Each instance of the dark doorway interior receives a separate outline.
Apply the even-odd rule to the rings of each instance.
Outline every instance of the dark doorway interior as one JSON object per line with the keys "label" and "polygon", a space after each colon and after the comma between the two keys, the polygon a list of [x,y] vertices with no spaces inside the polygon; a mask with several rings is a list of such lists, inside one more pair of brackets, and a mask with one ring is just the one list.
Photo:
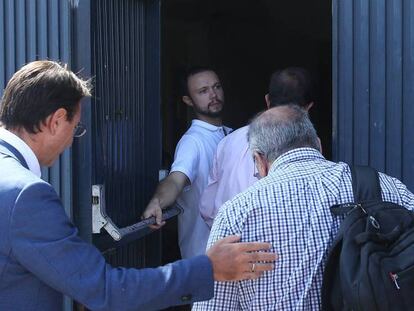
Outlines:
{"label": "dark doorway interior", "polygon": [[[316,104],[311,113],[311,117],[316,126],[323,144],[324,154],[327,158],[331,158],[332,116],[331,91],[331,0],[308,1],[304,0],[277,1],[272,0],[164,0],[162,5],[162,95],[164,166],[169,167],[173,158],[175,146],[181,136],[188,126],[192,116],[179,98],[177,78],[185,67],[197,65],[211,66],[217,69],[223,84],[226,98],[224,118],[225,124],[235,128],[245,125],[252,116],[265,108],[264,96],[267,92],[268,82],[272,71],[290,66],[302,66],[310,71],[316,83]],[[164,230],[164,237],[170,240],[163,243],[164,261],[171,261],[174,256],[173,244],[170,237],[175,234],[169,223]]]}
{"label": "dark doorway interior", "polygon": [[264,96],[266,92],[270,75],[275,70],[291,66],[303,66],[311,72],[316,83],[316,105],[311,112],[311,117],[317,128],[322,141],[325,156],[331,158],[332,117],[331,90],[331,0],[310,1],[300,0],[281,1],[267,0],[167,0],[162,2],[162,85],[162,91],[164,164],[168,166],[173,156],[176,143],[187,127],[191,117],[185,106],[179,99],[177,77],[183,68],[193,65],[207,65],[218,69],[225,90],[226,104],[224,118],[226,125],[236,128],[243,126],[257,112],[265,108]]}

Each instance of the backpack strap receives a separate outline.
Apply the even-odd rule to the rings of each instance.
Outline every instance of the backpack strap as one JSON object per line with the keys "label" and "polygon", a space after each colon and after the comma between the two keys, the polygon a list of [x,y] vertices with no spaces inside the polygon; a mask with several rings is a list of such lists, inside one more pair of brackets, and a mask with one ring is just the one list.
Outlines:
{"label": "backpack strap", "polygon": [[329,256],[323,274],[323,285],[321,291],[321,310],[323,311],[344,310],[344,302],[342,293],[341,288],[341,284],[339,266],[339,260],[341,252],[342,246],[342,238],[336,238],[329,252]]}
{"label": "backpack strap", "polygon": [[352,184],[353,188],[354,200],[357,203],[364,201],[369,201],[373,200],[378,201],[382,201],[381,190],[378,172],[374,169],[368,166],[360,166],[356,165],[354,166],[350,166],[352,177]]}

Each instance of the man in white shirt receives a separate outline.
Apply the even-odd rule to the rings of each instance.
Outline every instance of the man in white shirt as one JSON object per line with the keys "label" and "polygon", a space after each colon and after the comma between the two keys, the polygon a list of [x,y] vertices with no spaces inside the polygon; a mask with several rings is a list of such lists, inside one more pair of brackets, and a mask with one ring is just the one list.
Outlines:
{"label": "man in white shirt", "polygon": [[143,215],[145,218],[155,216],[157,223],[153,228],[158,228],[162,226],[162,210],[177,201],[183,207],[184,211],[178,218],[178,232],[179,244],[182,258],[187,258],[197,255],[204,254],[209,233],[209,228],[201,217],[198,206],[201,195],[208,182],[208,176],[217,145],[222,138],[232,130],[222,125],[221,113],[224,105],[224,93],[219,79],[216,73],[208,68],[193,68],[186,74],[186,93],[182,98],[184,103],[193,108],[196,118],[192,123],[190,127],[177,144],[174,159],[169,176],[160,182]]}

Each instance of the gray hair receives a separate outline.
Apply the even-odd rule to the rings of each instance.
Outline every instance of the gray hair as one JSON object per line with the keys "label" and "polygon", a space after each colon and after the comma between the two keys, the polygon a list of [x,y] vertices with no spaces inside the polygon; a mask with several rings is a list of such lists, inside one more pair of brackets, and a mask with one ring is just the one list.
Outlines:
{"label": "gray hair", "polygon": [[273,108],[262,113],[254,118],[249,127],[248,136],[249,145],[252,152],[256,152],[265,156],[267,160],[271,163],[277,159],[281,155],[296,148],[307,147],[313,148],[320,151],[320,146],[318,137],[315,129],[309,118],[307,111],[296,105],[286,105]]}

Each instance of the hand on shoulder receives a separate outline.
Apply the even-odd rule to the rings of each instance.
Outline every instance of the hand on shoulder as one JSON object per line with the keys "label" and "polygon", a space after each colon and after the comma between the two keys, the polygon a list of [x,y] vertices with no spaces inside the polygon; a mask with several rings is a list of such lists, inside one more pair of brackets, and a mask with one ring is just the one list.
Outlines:
{"label": "hand on shoulder", "polygon": [[214,281],[234,281],[259,278],[265,271],[273,270],[274,266],[273,262],[279,257],[276,254],[268,251],[271,247],[271,243],[253,242],[248,242],[238,243],[240,240],[240,236],[233,235],[224,238],[218,241],[207,251],[207,255],[212,262],[214,277]]}

